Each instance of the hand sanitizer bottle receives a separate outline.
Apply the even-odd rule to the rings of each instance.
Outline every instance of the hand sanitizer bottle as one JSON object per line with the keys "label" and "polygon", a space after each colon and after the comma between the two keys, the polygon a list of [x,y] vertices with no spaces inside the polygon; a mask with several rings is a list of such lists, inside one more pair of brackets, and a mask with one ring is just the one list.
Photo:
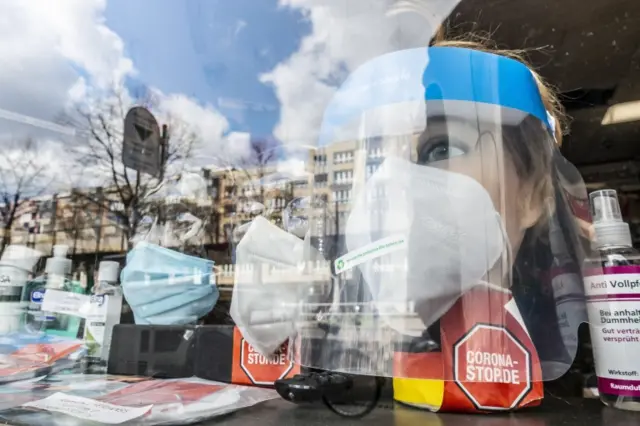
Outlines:
{"label": "hand sanitizer bottle", "polygon": [[120,321],[123,296],[121,288],[118,284],[119,279],[120,267],[119,262],[109,261],[103,261],[99,264],[98,281],[94,287],[90,300],[89,306],[86,312],[85,335],[85,340],[89,350],[89,356],[99,358],[103,361],[107,361],[108,359],[113,329]]}
{"label": "hand sanitizer bottle", "polygon": [[593,350],[600,397],[605,405],[625,410],[640,411],[640,253],[634,249],[628,224],[623,222],[616,190],[599,190],[590,194],[590,198],[595,236],[593,247],[598,255],[588,260],[585,266],[584,281]]}
{"label": "hand sanitizer bottle", "polygon": [[47,334],[70,338],[77,338],[82,320],[82,308],[88,300],[88,296],[82,294],[82,290],[78,286],[74,286],[70,280],[72,265],[72,260],[66,257],[68,246],[54,246],[54,256],[48,259],[46,263],[46,282],[42,305],[42,309],[46,323],[45,330]]}

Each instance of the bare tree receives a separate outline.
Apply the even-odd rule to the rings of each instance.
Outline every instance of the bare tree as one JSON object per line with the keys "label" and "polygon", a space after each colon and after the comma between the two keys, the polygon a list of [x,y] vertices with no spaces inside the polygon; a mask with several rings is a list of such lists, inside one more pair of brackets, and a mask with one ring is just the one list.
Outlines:
{"label": "bare tree", "polygon": [[31,198],[40,196],[49,188],[53,178],[47,175],[47,162],[39,155],[36,144],[31,138],[14,142],[4,146],[0,153],[0,217],[2,221],[3,234],[0,244],[0,254],[4,251],[5,247],[11,243],[12,231],[16,219]]}
{"label": "bare tree", "polygon": [[248,152],[244,155],[238,158],[227,158],[223,155],[214,156],[213,159],[216,163],[231,172],[230,176],[235,183],[247,186],[257,195],[253,198],[260,202],[264,196],[264,189],[261,189],[258,183],[265,175],[268,167],[272,164],[277,157],[276,152],[279,144],[268,138],[261,138],[249,140]]}
{"label": "bare tree", "polygon": [[98,236],[95,227],[101,208],[98,204],[93,201],[93,197],[89,197],[81,191],[73,188],[67,199],[58,200],[56,227],[56,231],[60,231],[64,234],[65,239],[71,250],[72,255],[77,254],[79,247],[86,246],[86,241],[92,241],[99,246]]}
{"label": "bare tree", "polygon": [[[104,188],[105,192],[114,193],[122,208],[109,210],[109,214],[116,217],[125,234],[128,250],[132,239],[136,234],[145,215],[149,214],[152,207],[152,199],[164,186],[167,178],[180,173],[186,161],[192,156],[198,139],[195,133],[183,122],[174,117],[166,117],[165,123],[169,130],[165,143],[166,151],[161,177],[156,177],[126,168],[122,162],[124,119],[129,108],[135,104],[143,104],[153,110],[153,99],[147,98],[132,102],[128,99],[128,94],[123,90],[114,90],[111,94],[98,100],[80,106],[71,114],[67,114],[64,119],[65,124],[72,125],[85,140],[76,150],[83,168],[81,180],[87,181],[86,175],[91,175],[92,186]],[[96,204],[105,205],[104,199],[88,190],[81,193]]]}
{"label": "bare tree", "polygon": [[229,171],[228,176],[234,181],[235,192],[229,195],[234,198],[236,202],[236,207],[253,207],[257,204],[260,208],[249,212],[250,216],[263,212],[266,199],[267,189],[263,183],[269,168],[277,159],[277,149],[280,147],[278,142],[269,138],[254,138],[249,141],[248,151],[246,155],[238,159],[228,159],[221,157],[216,157],[215,161],[224,167]]}
{"label": "bare tree", "polygon": [[[267,167],[277,158],[276,154],[277,146],[271,139],[252,139],[249,144],[250,152],[248,157],[239,164],[246,176],[252,189],[252,192],[257,193],[253,200],[263,204],[265,203],[265,187],[262,183],[267,171]],[[251,177],[251,170],[254,174],[253,180]]]}

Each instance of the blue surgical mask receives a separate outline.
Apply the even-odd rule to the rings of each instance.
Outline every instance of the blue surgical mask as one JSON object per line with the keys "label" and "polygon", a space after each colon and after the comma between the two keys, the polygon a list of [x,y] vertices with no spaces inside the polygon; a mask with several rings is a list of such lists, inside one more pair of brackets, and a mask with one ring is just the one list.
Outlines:
{"label": "blue surgical mask", "polygon": [[136,324],[167,325],[180,325],[193,323],[210,312],[218,299],[219,293],[215,283],[212,261],[183,254],[173,250],[145,242],[140,242],[128,253],[126,265],[121,274],[121,278],[123,293],[133,312]]}

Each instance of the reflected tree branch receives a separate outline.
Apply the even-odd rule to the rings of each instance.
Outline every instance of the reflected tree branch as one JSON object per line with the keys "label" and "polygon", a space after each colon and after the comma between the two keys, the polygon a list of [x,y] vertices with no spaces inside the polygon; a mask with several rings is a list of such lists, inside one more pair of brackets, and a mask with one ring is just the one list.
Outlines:
{"label": "reflected tree branch", "polygon": [[0,254],[11,241],[11,231],[22,207],[33,198],[43,194],[49,190],[54,180],[53,176],[47,176],[48,162],[39,154],[37,144],[30,139],[12,141],[0,151],[0,199],[1,203],[0,210],[3,233],[0,245]]}
{"label": "reflected tree branch", "polygon": [[[87,190],[77,191],[79,196],[92,203],[102,204],[106,211],[117,218],[126,235],[126,239],[129,243],[136,234],[143,218],[151,212],[152,199],[166,186],[167,179],[183,170],[185,161],[191,158],[195,147],[199,140],[189,126],[174,117],[163,117],[158,121],[164,121],[171,130],[168,136],[168,153],[161,179],[140,172],[127,169],[122,162],[124,127],[124,117],[128,108],[141,103],[153,110],[154,106],[140,99],[131,101],[123,89],[114,88],[111,92],[98,99],[90,100],[87,104],[77,108],[63,119],[68,123],[72,123],[78,133],[87,136],[83,144],[76,148],[80,178],[76,186]],[[101,187],[108,196],[109,203],[89,189],[93,187]],[[112,202],[120,203],[123,208],[112,208]]]}

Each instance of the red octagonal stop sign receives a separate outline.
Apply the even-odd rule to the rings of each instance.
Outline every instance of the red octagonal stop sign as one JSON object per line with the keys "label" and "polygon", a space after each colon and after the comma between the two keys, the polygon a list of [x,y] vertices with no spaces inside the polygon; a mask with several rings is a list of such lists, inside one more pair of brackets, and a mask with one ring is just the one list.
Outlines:
{"label": "red octagonal stop sign", "polygon": [[276,381],[283,378],[289,374],[294,366],[293,362],[288,359],[286,345],[285,345],[276,353],[268,357],[264,356],[258,352],[243,338],[241,341],[240,366],[250,380],[254,385],[263,386],[271,386]]}
{"label": "red octagonal stop sign", "polygon": [[[506,410],[514,408],[532,390],[531,375],[531,355],[524,345],[519,342],[517,338],[502,326],[477,324],[454,345],[454,380],[460,388],[479,410]],[[496,395],[501,395],[504,399],[501,406],[492,406],[490,401],[496,401]]]}

